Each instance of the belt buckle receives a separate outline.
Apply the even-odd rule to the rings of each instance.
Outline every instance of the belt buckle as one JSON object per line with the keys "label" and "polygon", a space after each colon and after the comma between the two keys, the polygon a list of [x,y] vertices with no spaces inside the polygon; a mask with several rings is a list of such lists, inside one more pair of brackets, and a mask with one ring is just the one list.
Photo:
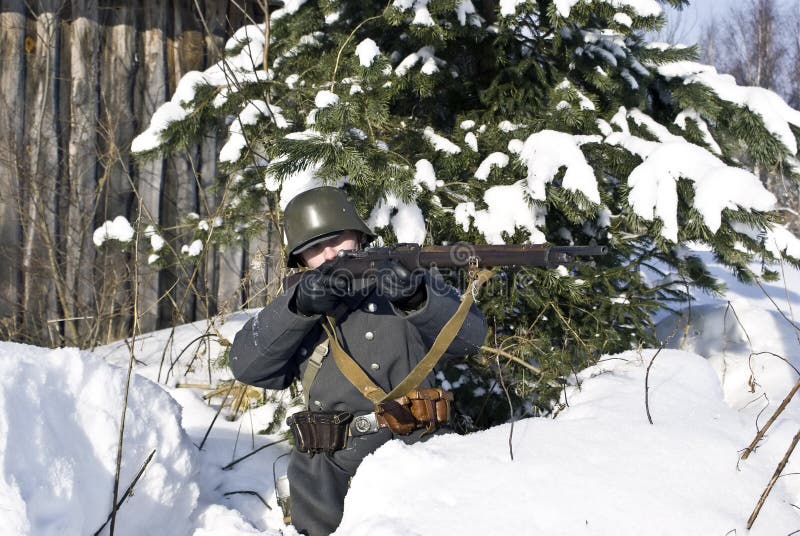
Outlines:
{"label": "belt buckle", "polygon": [[363,415],[357,416],[353,419],[352,428],[354,435],[364,435],[374,433],[379,430],[379,425],[376,414],[374,412]]}

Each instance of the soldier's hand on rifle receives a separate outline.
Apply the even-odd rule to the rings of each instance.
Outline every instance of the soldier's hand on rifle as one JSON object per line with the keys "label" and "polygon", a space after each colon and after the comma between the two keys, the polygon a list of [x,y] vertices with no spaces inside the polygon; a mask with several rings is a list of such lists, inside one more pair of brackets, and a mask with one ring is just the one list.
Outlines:
{"label": "soldier's hand on rifle", "polygon": [[407,310],[419,307],[424,301],[426,297],[426,292],[424,284],[424,274],[419,270],[412,272],[395,260],[387,260],[380,264],[377,271],[377,280],[378,290],[399,308]]}
{"label": "soldier's hand on rifle", "polygon": [[347,294],[347,281],[343,278],[319,269],[314,269],[304,273],[297,286],[295,293],[295,308],[298,313],[308,316],[332,313],[341,302],[343,297]]}

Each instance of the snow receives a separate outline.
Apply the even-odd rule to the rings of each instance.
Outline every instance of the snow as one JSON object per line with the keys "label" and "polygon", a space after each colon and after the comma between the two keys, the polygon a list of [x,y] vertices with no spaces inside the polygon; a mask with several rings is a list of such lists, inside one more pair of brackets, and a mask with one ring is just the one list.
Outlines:
{"label": "snow", "polygon": [[435,57],[433,47],[428,46],[424,46],[414,53],[410,54],[399,63],[395,69],[395,76],[404,76],[410,68],[414,66],[422,59],[424,65],[420,68],[422,73],[428,75],[438,72],[439,66],[444,66],[445,62],[440,59]]}
{"label": "snow", "polygon": [[316,94],[315,99],[315,106],[320,109],[335,105],[339,102],[339,96],[332,92],[328,90],[321,90]]}
{"label": "snow", "polygon": [[425,226],[425,221],[421,210],[417,205],[404,202],[393,194],[387,193],[373,209],[366,223],[370,228],[375,229],[391,226],[399,243],[423,243],[427,234]]}
{"label": "snow", "polygon": [[[643,162],[634,169],[628,177],[628,183],[631,188],[628,201],[635,213],[646,220],[660,219],[663,224],[661,235],[667,239],[677,243],[678,226],[677,213],[677,180],[682,177],[692,182],[695,193],[692,205],[700,214],[707,227],[714,233],[719,229],[722,219],[722,212],[725,208],[764,211],[773,209],[776,201],[774,195],[767,190],[753,173],[743,169],[729,166],[704,148],[687,142],[681,137],[673,135],[637,109],[627,113],[623,106],[610,122],[622,130],[613,132],[604,127],[605,143],[620,146],[642,158]],[[638,123],[643,125],[662,141],[655,142],[632,136],[629,132],[626,117],[630,117]]]}
{"label": "snow", "polygon": [[[800,499],[799,460],[791,458],[749,533],[744,525],[800,424],[800,401],[792,401],[748,460],[737,459],[755,435],[757,418],[761,426],[798,379],[798,333],[788,324],[799,298],[800,272],[790,268],[779,271],[785,279],[759,287],[741,285],[705,251],[691,251],[705,259],[714,275],[726,279],[729,291],[721,298],[703,295],[689,308],[658,318],[658,333],[667,348],[634,350],[605,357],[573,378],[556,416],[526,419],[494,428],[464,436],[439,436],[412,447],[393,440],[365,460],[352,482],[338,535],[499,534],[597,535],[684,534],[790,534],[800,523],[794,504]],[[271,393],[266,404],[251,409],[234,421],[215,415],[222,396],[203,401],[204,388],[177,387],[181,384],[219,384],[230,372],[208,365],[224,349],[217,336],[197,338],[207,332],[230,340],[255,310],[233,314],[213,326],[203,321],[179,327],[171,337],[170,330],[144,334],[132,343],[136,355],[127,410],[120,482],[120,496],[153,450],[157,451],[130,496],[120,507],[116,524],[117,534],[240,535],[297,536],[292,527],[283,527],[274,494],[272,463],[280,475],[285,468],[287,444],[275,444],[223,471],[231,461],[281,437],[254,433],[268,423],[284,393]],[[5,533],[18,535],[91,534],[100,527],[110,511],[122,403],[131,341],[121,341],[89,351],[39,348],[0,341],[0,493]],[[272,507],[267,509],[257,497],[232,491],[254,490]],[[646,394],[653,423],[647,421]],[[196,448],[209,432],[202,450]]]}
{"label": "snow", "polygon": [[357,45],[355,51],[356,55],[358,56],[360,65],[364,67],[370,67],[376,56],[380,54],[380,50],[374,40],[366,38]]}
{"label": "snow", "polygon": [[[119,425],[126,371],[109,365],[96,355],[74,349],[50,350],[6,342],[0,344],[0,502],[3,507],[4,533],[19,535],[93,534],[103,523],[110,512],[119,434]],[[200,492],[198,454],[182,427],[180,406],[157,385],[134,374],[126,412],[119,498],[151,452],[156,452],[136,486],[136,493],[120,508],[116,524],[117,534],[133,535],[162,532],[168,526],[173,534],[189,534],[193,525],[190,516],[197,506]]]}
{"label": "snow", "polygon": [[711,134],[707,124],[700,114],[693,109],[686,109],[676,116],[674,123],[684,130],[687,130],[687,119],[693,121],[701,132],[703,137],[703,140],[712,152],[717,155],[721,155],[721,149]]}
{"label": "snow", "polygon": [[515,16],[517,7],[521,5],[526,3],[526,0],[500,0],[500,14],[503,16]]}
{"label": "snow", "polygon": [[196,257],[200,255],[204,248],[203,240],[194,240],[191,244],[187,245],[183,245],[181,249],[181,253],[187,255],[191,257]]}
{"label": "snow", "polygon": [[619,24],[628,27],[632,26],[632,20],[630,16],[624,13],[620,12],[614,15],[613,20]]}
{"label": "snow", "polygon": [[438,134],[430,127],[426,127],[423,132],[423,135],[428,142],[433,146],[435,150],[451,154],[457,154],[461,152],[461,148],[446,138]]}
{"label": "snow", "polygon": [[134,229],[126,218],[122,216],[118,216],[111,220],[107,220],[98,228],[93,232],[93,242],[97,247],[101,247],[107,240],[115,240],[124,243],[130,242],[134,236]]}
{"label": "snow", "polygon": [[435,191],[437,182],[434,168],[430,161],[426,159],[421,159],[416,162],[415,167],[416,171],[415,172],[413,183],[420,190],[420,185],[424,185],[427,190],[431,191]]}
{"label": "snow", "polygon": [[[654,17],[659,15],[663,12],[660,6],[655,0],[598,0],[617,8],[626,7],[634,11],[638,17]],[[554,4],[559,15],[564,18],[568,18],[572,8],[584,0],[555,0]]]}
{"label": "snow", "polygon": [[476,135],[472,132],[467,132],[464,138],[465,144],[474,152],[478,152],[478,144]]}
{"label": "snow", "polygon": [[513,234],[517,226],[530,232],[529,242],[540,243],[545,241],[544,234],[537,228],[543,225],[547,209],[534,205],[530,205],[526,199],[526,187],[520,182],[510,185],[494,186],[486,190],[483,198],[488,208],[475,211],[474,203],[470,202],[457,205],[455,210],[456,220],[466,231],[468,227],[468,217],[472,217],[474,221],[474,226],[486,237],[487,243],[501,244],[505,243],[502,233]]}
{"label": "snow", "polygon": [[[147,128],[132,141],[131,150],[134,155],[159,149],[164,142],[162,136],[172,123],[183,120],[194,111],[190,103],[195,97],[199,87],[213,87],[218,91],[213,101],[215,107],[223,106],[229,95],[234,92],[245,82],[271,79],[272,73],[256,68],[263,63],[265,41],[263,25],[248,25],[238,29],[225,45],[226,57],[202,72],[191,71],[182,77],[170,101],[163,104],[154,112]],[[234,141],[229,150],[232,155],[241,150],[242,138],[240,133],[231,135],[240,138]],[[288,9],[298,2],[287,2],[284,9]],[[271,13],[274,21],[277,12],[281,10]]]}
{"label": "snow", "polygon": [[684,84],[699,83],[709,88],[721,99],[749,109],[752,112],[760,116],[766,129],[780,140],[790,154],[797,154],[797,141],[789,126],[800,127],[800,111],[791,108],[782,98],[772,91],[763,88],[751,86],[739,86],[731,75],[718,74],[714,67],[690,61],[678,61],[657,66],[658,73],[667,78],[679,77],[684,80]]}
{"label": "snow", "polygon": [[545,200],[545,184],[551,182],[561,167],[566,167],[562,183],[564,188],[573,191],[582,193],[591,202],[600,203],[600,199],[597,182],[592,168],[587,162],[580,149],[579,144],[571,135],[550,130],[544,130],[529,136],[525,141],[519,156],[520,161],[527,167],[527,189],[532,199],[537,200]]}
{"label": "snow", "polygon": [[483,160],[474,175],[477,179],[485,181],[488,177],[493,167],[500,168],[505,168],[509,162],[509,157],[505,153],[497,152],[492,153]]}

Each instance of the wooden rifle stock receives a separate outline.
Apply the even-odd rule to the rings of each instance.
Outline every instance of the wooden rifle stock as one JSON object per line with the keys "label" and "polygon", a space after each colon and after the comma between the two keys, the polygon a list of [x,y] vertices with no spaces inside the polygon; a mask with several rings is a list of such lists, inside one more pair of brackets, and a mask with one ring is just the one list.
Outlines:
{"label": "wooden rifle stock", "polygon": [[[575,262],[577,257],[591,257],[605,255],[607,251],[607,246],[553,246],[549,244],[527,244],[479,245],[463,243],[443,246],[428,246],[422,247],[417,244],[405,243],[392,247],[367,248],[360,250],[344,250],[339,252],[337,258],[327,262],[321,267],[325,272],[339,276],[353,278],[367,277],[381,268],[382,264],[388,261],[398,262],[411,271],[432,268],[462,268],[474,265],[481,267],[512,266],[530,266],[551,268]],[[288,288],[299,281],[302,272],[289,275],[285,280],[284,288]]]}

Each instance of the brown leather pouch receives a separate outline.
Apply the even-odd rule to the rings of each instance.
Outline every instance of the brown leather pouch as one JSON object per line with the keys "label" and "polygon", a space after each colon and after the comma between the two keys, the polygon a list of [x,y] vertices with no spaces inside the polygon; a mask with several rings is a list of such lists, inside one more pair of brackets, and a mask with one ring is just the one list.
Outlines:
{"label": "brown leather pouch", "polygon": [[352,418],[352,414],[348,412],[333,412],[301,411],[290,416],[287,421],[295,440],[295,448],[300,452],[315,454],[321,452],[332,453],[345,447],[347,443],[348,431],[348,425]]}
{"label": "brown leather pouch", "polygon": [[417,429],[422,428],[432,431],[440,425],[449,423],[451,402],[453,398],[453,394],[440,388],[426,388],[412,391],[402,397],[376,405],[376,414],[385,421],[394,434],[405,435],[410,433]]}
{"label": "brown leather pouch", "polygon": [[410,410],[408,404],[401,403],[402,398],[387,401],[376,405],[375,412],[379,420],[384,420],[386,424],[394,434],[405,435],[410,433],[419,427],[417,422]]}

